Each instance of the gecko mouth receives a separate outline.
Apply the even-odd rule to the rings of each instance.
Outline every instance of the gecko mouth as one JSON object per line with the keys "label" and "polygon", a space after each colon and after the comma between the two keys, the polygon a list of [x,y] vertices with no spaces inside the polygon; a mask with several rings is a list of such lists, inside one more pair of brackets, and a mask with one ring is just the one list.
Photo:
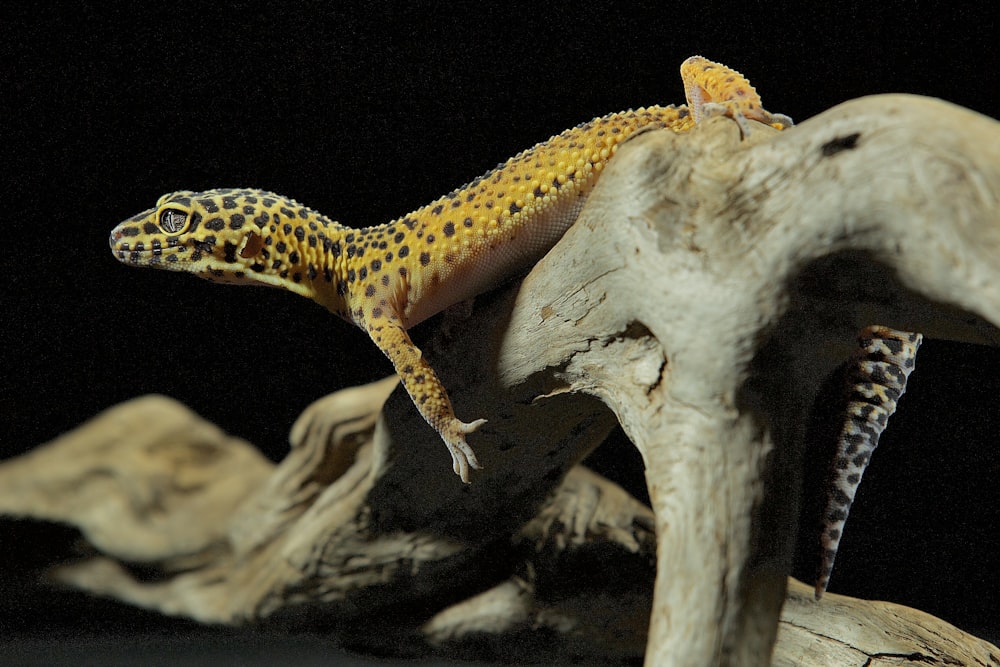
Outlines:
{"label": "gecko mouth", "polygon": [[122,253],[159,254],[167,251],[179,249],[184,246],[164,247],[162,246],[150,247],[143,243],[132,245],[128,243],[112,243],[111,247],[114,252]]}
{"label": "gecko mouth", "polygon": [[181,253],[192,251],[204,254],[212,254],[216,245],[202,241],[190,241],[182,243],[166,243],[157,238],[150,241],[140,241],[134,244],[123,240],[121,235],[112,234],[108,241],[113,252],[117,254],[130,254],[134,253],[146,256],[157,256]]}
{"label": "gecko mouth", "polygon": [[186,246],[162,247],[138,247],[134,247],[127,243],[112,243],[112,251],[116,259],[122,263],[135,264],[144,264],[164,262],[175,262],[191,254]]}

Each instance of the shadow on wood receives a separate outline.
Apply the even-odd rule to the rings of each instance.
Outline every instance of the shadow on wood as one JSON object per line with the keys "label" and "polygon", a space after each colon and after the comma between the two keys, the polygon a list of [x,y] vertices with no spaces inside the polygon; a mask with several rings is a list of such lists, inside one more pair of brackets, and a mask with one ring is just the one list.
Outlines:
{"label": "shadow on wood", "polygon": [[[548,662],[645,660],[653,665],[757,665],[774,664],[863,664],[865,656],[898,654],[921,664],[996,664],[997,649],[915,611],[860,601],[806,601],[797,585],[786,591],[801,474],[804,424],[822,382],[852,354],[855,332],[872,323],[957,340],[997,344],[1000,321],[1000,125],[944,102],[894,94],[851,101],[781,134],[760,125],[745,139],[734,122],[718,117],[686,135],[649,131],[624,144],[591,195],[579,221],[523,281],[479,299],[471,316],[444,329],[427,350],[459,413],[488,415],[490,421],[470,439],[484,468],[467,487],[452,474],[447,453],[391,379],[326,397],[306,410],[291,431],[292,452],[277,468],[170,400],[153,396],[124,404],[48,445],[0,466],[0,513],[61,521],[77,526],[102,555],[60,567],[54,574],[65,583],[157,610],[213,623],[263,622],[330,627],[345,643],[361,648],[392,638],[401,651]],[[617,420],[643,455],[653,511],[576,463],[604,438]]]}

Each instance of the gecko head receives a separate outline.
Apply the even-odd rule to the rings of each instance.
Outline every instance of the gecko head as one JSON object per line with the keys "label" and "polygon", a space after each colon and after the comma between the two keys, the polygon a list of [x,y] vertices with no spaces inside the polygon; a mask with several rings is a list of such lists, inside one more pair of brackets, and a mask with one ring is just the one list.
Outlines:
{"label": "gecko head", "polygon": [[219,189],[200,192],[181,191],[163,195],[153,207],[122,222],[111,231],[110,244],[115,257],[123,263],[191,273],[210,280],[227,283],[256,283],[281,287],[306,294],[305,284],[324,269],[315,265],[318,255],[317,249],[331,243],[329,236],[336,224],[292,200],[266,191],[250,189]]}

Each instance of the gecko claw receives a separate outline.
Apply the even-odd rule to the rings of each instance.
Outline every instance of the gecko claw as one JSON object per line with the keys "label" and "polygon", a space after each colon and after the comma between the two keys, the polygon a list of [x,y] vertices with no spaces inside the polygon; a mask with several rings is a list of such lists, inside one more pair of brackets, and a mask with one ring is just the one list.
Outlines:
{"label": "gecko claw", "polygon": [[459,422],[461,431],[464,435],[465,434],[471,433],[477,430],[481,426],[486,423],[487,423],[487,419],[478,419],[470,423]]}
{"label": "gecko claw", "polygon": [[461,479],[464,484],[470,484],[470,469],[482,469],[472,449],[466,442],[464,436],[477,430],[482,424],[486,423],[486,419],[479,419],[467,424],[455,419],[452,425],[452,437],[442,434],[446,445],[452,457],[453,463],[453,470]]}

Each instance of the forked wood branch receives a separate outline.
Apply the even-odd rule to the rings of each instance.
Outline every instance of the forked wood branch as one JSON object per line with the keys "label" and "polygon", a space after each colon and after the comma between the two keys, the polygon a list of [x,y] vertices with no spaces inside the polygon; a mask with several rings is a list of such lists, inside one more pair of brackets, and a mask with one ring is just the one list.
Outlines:
{"label": "forked wood branch", "polygon": [[[892,610],[902,629],[878,635],[865,629],[890,625],[878,603],[803,600],[797,588],[786,591],[803,457],[803,427],[821,384],[852,352],[854,334],[869,323],[981,344],[1000,342],[1000,124],[940,101],[896,94],[851,101],[781,134],[756,125],[748,138],[728,118],[713,119],[687,135],[648,131],[625,144],[598,184],[578,222],[523,281],[479,300],[472,314],[426,348],[462,415],[488,415],[490,420],[471,441],[485,469],[466,487],[452,474],[447,453],[404,396],[392,394],[378,420],[374,412],[393,388],[390,381],[339,393],[308,408],[292,431],[292,452],[276,469],[164,398],[147,398],[121,407],[49,446],[0,466],[0,512],[74,523],[104,555],[59,569],[63,582],[173,614],[224,624],[255,620],[324,624],[353,646],[395,640],[401,649],[547,662],[560,659],[619,660],[645,654],[648,665],[757,665],[776,664],[860,664],[877,652],[931,664],[994,664],[997,649],[912,610]],[[643,455],[653,512],[576,463],[603,439],[617,419]],[[163,575],[139,580],[128,565],[141,562]],[[849,607],[866,621],[841,623]]]}

